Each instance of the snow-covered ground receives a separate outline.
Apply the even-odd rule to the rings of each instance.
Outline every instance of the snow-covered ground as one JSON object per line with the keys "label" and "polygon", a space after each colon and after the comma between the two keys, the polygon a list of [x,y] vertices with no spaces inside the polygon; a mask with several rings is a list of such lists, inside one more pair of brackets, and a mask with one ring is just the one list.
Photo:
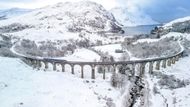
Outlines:
{"label": "snow-covered ground", "polygon": [[157,42],[161,39],[152,39],[146,38],[148,39],[140,39],[133,43],[134,44],[146,42],[149,43],[153,42]]}
{"label": "snow-covered ground", "polygon": [[[125,90],[118,89],[111,86],[110,78],[112,74],[106,72],[106,80],[102,80],[103,74],[97,72],[97,66],[96,69],[96,80],[91,79],[91,69],[89,65],[84,65],[84,79],[80,78],[81,74],[80,70],[82,69],[77,64],[74,68],[75,74],[71,75],[71,68],[69,65],[65,65],[65,72],[61,72],[61,66],[57,67],[57,71],[52,71],[52,65],[49,63],[50,67],[46,72],[42,69],[38,70],[32,68],[24,63],[19,59],[0,57],[0,107],[58,107],[62,106],[69,107],[109,107],[109,103],[114,103],[112,107],[122,107],[122,103],[126,102],[124,96],[130,94],[127,86]],[[113,16],[100,5],[92,2],[86,2],[84,1],[80,3],[60,3],[52,6],[48,6],[24,15],[3,21],[0,22],[0,27],[15,23],[19,23],[25,25],[30,25],[33,27],[12,33],[8,31],[7,35],[12,35],[17,38],[33,40],[37,42],[50,40],[54,41],[59,40],[65,40],[76,39],[74,40],[86,39],[94,43],[95,43],[99,40],[103,42],[103,44],[120,41],[120,39],[116,40],[95,34],[99,31],[106,31],[112,28],[112,23],[116,27],[118,23]],[[190,107],[190,85],[173,89],[166,88],[159,86],[158,82],[160,78],[146,74],[146,80],[148,83],[147,88],[151,89],[148,97],[150,101],[149,107]],[[190,57],[185,57],[179,60],[180,61],[170,67],[156,71],[168,76],[172,75],[181,80],[190,80]],[[150,17],[143,14],[138,14],[130,13],[132,14],[129,18],[126,16],[127,10],[118,10],[120,9],[114,11],[116,18],[125,25],[132,26],[147,23],[157,23],[150,18]],[[73,54],[61,58],[70,61],[100,61],[100,56],[95,52],[88,49],[80,48],[82,49],[76,49]],[[92,48],[96,49],[113,56],[117,62],[119,61],[123,54],[114,52],[117,50],[122,50],[121,44],[110,44],[112,45],[96,46]],[[160,38],[171,37],[179,38],[184,37],[190,40],[190,35],[180,33],[172,32]],[[179,19],[165,25],[166,26],[170,26],[174,23],[178,22],[182,22],[190,19],[188,16],[187,18]],[[156,42],[160,39],[143,39],[136,42]],[[69,29],[78,29],[81,28],[86,30],[79,32],[68,32]],[[135,59],[130,52],[128,52],[131,60]],[[158,89],[156,94],[154,91],[155,84]],[[140,16],[143,19],[139,19]]]}
{"label": "snow-covered ground", "polygon": [[[58,107],[63,105],[69,107],[82,107],[80,106],[89,107],[104,107],[107,101],[115,103],[116,107],[122,107],[123,95],[120,89],[113,88],[110,84],[110,78],[111,74],[107,73],[106,76],[106,80],[102,80],[102,74],[96,72],[96,79],[91,81],[91,70],[89,66],[85,66],[84,69],[85,79],[80,79],[80,67],[78,66],[75,67],[75,75],[72,75],[70,68],[67,64],[65,73],[52,71],[52,67],[45,72],[42,70],[35,70],[30,67],[18,59],[6,58],[1,57],[0,68],[1,68],[0,73],[0,106],[7,107],[18,107],[22,106],[33,107]],[[148,97],[151,102],[149,107],[164,107],[168,105],[168,107],[189,107],[190,97],[190,93],[187,91],[190,90],[190,86],[183,87],[171,90],[171,89],[160,88],[158,84],[159,94],[154,94],[153,91],[154,84],[157,84],[159,78],[153,77],[148,74],[146,80],[148,81],[150,90],[149,97]],[[161,72],[167,75],[173,75],[181,80],[189,80],[190,76],[189,69],[190,71],[189,63],[190,57],[185,57],[171,67],[170,67],[156,72]],[[68,60],[79,61],[92,61],[97,60],[101,57],[98,54],[90,50],[82,48],[75,50],[74,54],[67,56]],[[113,55],[117,59],[121,58],[121,53],[115,53],[115,49],[122,49],[121,44],[114,44],[110,45],[98,46],[92,48],[104,52],[108,52],[108,54]],[[180,37],[189,34],[174,33],[174,32],[164,36],[169,37],[173,36]],[[144,39],[137,42],[156,42],[156,39]],[[62,71],[59,67],[57,71]]]}
{"label": "snow-covered ground", "polygon": [[[148,79],[150,87],[153,91],[153,85],[155,84],[158,89],[158,93],[154,95],[152,91],[151,94],[150,98],[152,102],[152,103],[151,107],[189,107],[190,105],[190,94],[189,89],[190,91],[190,85],[189,85],[182,87],[174,89],[162,88],[160,88],[159,84],[158,86],[158,82],[159,78],[155,77],[149,77],[148,75]],[[174,76],[178,79],[186,81],[189,81],[190,79],[190,66],[189,68],[190,62],[190,57],[183,57],[185,58],[178,60],[180,61],[175,64],[176,65],[172,65],[172,66],[165,69],[161,69],[160,71],[154,71],[157,72],[163,71],[160,73],[162,73],[169,76],[173,75]]]}
{"label": "snow-covered ground", "polygon": [[117,99],[119,98],[120,94],[119,90],[115,89],[110,85],[110,81],[101,79],[102,80],[91,80],[81,79],[78,77],[67,72],[61,73],[63,72],[56,72],[48,71],[50,72],[45,72],[41,70],[35,70],[30,67],[18,59],[6,58],[0,57],[0,94],[0,106],[3,107],[23,107],[21,106],[28,107],[58,107],[62,106],[71,107],[103,107],[106,105],[106,101],[113,100],[113,103],[117,103]]}
{"label": "snow-covered ground", "polygon": [[146,42],[150,43],[153,42],[157,42],[162,39],[166,38],[170,38],[173,37],[177,39],[181,38],[185,38],[189,40],[190,40],[190,34],[186,33],[173,32],[169,32],[169,33],[165,35],[158,39],[150,39],[148,38],[144,39],[140,39],[138,40],[134,43],[133,44]]}
{"label": "snow-covered ground", "polygon": [[[123,53],[117,53],[116,50],[122,50],[122,48],[121,43],[117,44],[112,44],[108,45],[98,46],[93,47],[95,50],[100,51],[105,53],[109,53],[107,54],[113,56],[115,61],[120,61],[124,59],[122,59]],[[128,54],[130,58],[130,60],[138,60],[139,58],[134,57],[131,52],[130,52],[127,50],[125,50]]]}
{"label": "snow-covered ground", "polygon": [[102,52],[107,53],[112,56],[113,56],[116,61],[118,61],[122,55],[122,53],[117,53],[114,51],[118,49],[121,50],[122,49],[121,44],[114,44],[110,45],[106,45],[93,47],[94,49]]}
{"label": "snow-covered ground", "polygon": [[70,55],[63,57],[57,58],[59,59],[63,59],[69,61],[78,61],[82,62],[85,61],[90,62],[99,61],[100,60],[100,56],[98,54],[91,50],[83,48],[79,49],[76,49],[74,53]]}
{"label": "snow-covered ground", "polygon": [[187,38],[185,39],[190,40],[190,34],[186,33],[172,32],[171,32],[161,37],[161,38],[165,38],[168,37],[168,38],[170,37],[179,38],[177,39],[182,38]]}

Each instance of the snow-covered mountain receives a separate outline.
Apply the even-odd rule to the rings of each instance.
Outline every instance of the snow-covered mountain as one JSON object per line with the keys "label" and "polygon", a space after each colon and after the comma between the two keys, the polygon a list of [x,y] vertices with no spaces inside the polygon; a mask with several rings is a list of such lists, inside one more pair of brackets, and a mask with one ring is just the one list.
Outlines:
{"label": "snow-covered mountain", "polygon": [[[20,16],[5,20],[0,22],[0,33],[1,33],[12,38],[12,43],[16,43],[17,48],[19,52],[23,51],[23,55],[31,52],[32,55],[54,56],[63,56],[63,54],[69,54],[69,49],[72,53],[77,47],[87,47],[98,44],[106,44],[114,42],[106,36],[105,32],[108,33],[112,32],[117,33],[122,31],[122,29],[117,22],[112,14],[105,9],[100,5],[94,2],[86,1],[81,1],[79,2],[70,2],[60,3],[50,6],[45,7]],[[58,51],[62,51],[59,54]]]}
{"label": "snow-covered mountain", "polygon": [[27,9],[15,8],[10,8],[12,9],[0,10],[0,20],[4,20],[10,18],[12,18],[23,14],[33,11],[31,9]]}
{"label": "snow-covered mountain", "polygon": [[[121,27],[118,24],[113,15],[103,8],[103,6],[93,2],[87,1],[83,1],[79,2],[73,2],[59,3],[55,5],[51,6],[48,6],[34,11],[14,18],[2,21],[1,20],[0,27],[1,27],[0,32],[8,33],[13,32],[10,34],[27,39],[31,39],[40,41],[45,40],[61,40],[76,39],[81,37],[81,32],[87,32],[88,36],[93,34],[91,33],[97,33],[110,31],[113,32],[117,32],[121,31]],[[99,36],[91,36],[87,39],[94,39],[92,40],[99,38]],[[9,29],[8,31],[6,30]]]}
{"label": "snow-covered mountain", "polygon": [[130,9],[121,7],[117,7],[110,10],[110,11],[115,17],[117,21],[125,26],[133,26],[144,25],[148,25],[159,24],[158,22],[154,21],[151,17],[147,15],[142,12],[138,11],[140,12],[133,12],[128,10]]}

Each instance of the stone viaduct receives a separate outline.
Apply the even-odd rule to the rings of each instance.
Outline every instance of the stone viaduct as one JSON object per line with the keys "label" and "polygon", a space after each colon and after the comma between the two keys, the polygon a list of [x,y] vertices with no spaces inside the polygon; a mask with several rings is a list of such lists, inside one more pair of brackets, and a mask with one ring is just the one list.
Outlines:
{"label": "stone viaduct", "polygon": [[[106,75],[105,68],[108,66],[112,66],[113,68],[113,72],[115,73],[118,66],[121,65],[123,66],[130,65],[132,66],[132,73],[133,77],[135,75],[136,67],[138,64],[139,66],[139,77],[142,77],[145,72],[145,68],[148,69],[149,73],[152,73],[154,68],[154,66],[156,70],[160,70],[161,66],[163,68],[167,68],[165,67],[170,66],[173,64],[175,64],[175,62],[179,60],[180,57],[182,57],[183,51],[180,52],[174,55],[166,57],[155,58],[151,59],[137,60],[124,61],[110,62],[88,62],[70,61],[62,60],[58,59],[48,58],[38,57],[24,56],[20,56],[27,64],[31,65],[35,68],[40,69],[38,68],[42,68],[42,63],[43,64],[45,65],[43,68],[45,70],[49,68],[48,64],[52,64],[53,68],[53,70],[56,70],[58,65],[61,65],[62,71],[63,72],[65,72],[65,65],[67,64],[71,66],[71,73],[74,74],[75,72],[74,67],[76,66],[74,65],[79,65],[81,68],[81,78],[84,78],[84,67],[85,65],[89,65],[91,68],[91,79],[95,79],[96,77],[96,71],[95,67],[98,66],[102,66],[104,67],[103,74],[103,78],[104,80]],[[146,66],[147,65],[149,66]],[[146,68],[147,67],[149,68]]]}

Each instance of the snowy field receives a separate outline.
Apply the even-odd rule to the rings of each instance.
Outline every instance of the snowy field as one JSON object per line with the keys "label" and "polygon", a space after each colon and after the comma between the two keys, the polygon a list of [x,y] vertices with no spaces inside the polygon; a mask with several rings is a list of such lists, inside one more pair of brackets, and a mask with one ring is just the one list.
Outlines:
{"label": "snowy field", "polygon": [[63,57],[57,58],[59,59],[63,59],[69,61],[73,61],[88,62],[99,61],[100,60],[100,56],[96,53],[88,49],[82,48],[78,49],[76,49],[73,54]]}
{"label": "snowy field", "polygon": [[[124,59],[122,59],[123,53],[117,53],[114,51],[119,50],[123,50],[121,44],[122,43],[118,44],[112,44],[108,45],[98,46],[93,47],[95,50],[100,51],[104,53],[108,53],[108,55],[110,55],[114,57],[115,61],[120,61]],[[140,58],[137,58],[131,55],[133,54],[127,50],[124,50],[129,54],[130,60],[137,60]]]}
{"label": "snowy field", "polygon": [[18,59],[6,58],[0,57],[0,69],[1,67],[0,74],[0,106],[3,107],[59,107],[63,106],[68,107],[104,107],[107,101],[115,101],[119,98],[120,94],[119,90],[112,88],[109,80],[97,80],[95,81],[90,79],[88,80],[84,79],[80,79],[80,78],[68,72],[53,72],[51,71],[45,72],[41,70],[39,71],[33,69]]}
{"label": "snowy field", "polygon": [[120,51],[122,49],[121,44],[111,44],[113,45],[109,45],[99,46],[93,47],[94,49],[102,52],[107,53],[112,56],[114,57],[114,59],[118,61],[122,55],[122,53],[115,53],[115,50],[119,49]]}

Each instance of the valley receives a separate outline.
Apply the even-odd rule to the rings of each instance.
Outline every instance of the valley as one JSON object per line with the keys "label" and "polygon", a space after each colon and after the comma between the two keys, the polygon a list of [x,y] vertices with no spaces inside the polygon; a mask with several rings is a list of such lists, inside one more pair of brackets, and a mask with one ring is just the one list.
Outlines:
{"label": "valley", "polygon": [[[162,25],[151,19],[148,15],[142,16],[142,14],[137,15],[117,8],[109,11],[105,9],[102,5],[91,1],[82,1],[78,2],[71,2],[59,3],[41,8],[15,16],[0,21],[0,99],[0,106],[5,107],[59,107],[63,106],[70,107],[189,107],[190,93],[188,93],[190,86],[189,64],[190,44],[189,24],[190,18],[188,17],[172,21],[166,24]],[[117,11],[124,15],[122,18],[126,19],[126,14],[133,14],[130,19],[134,19],[136,23],[128,23],[131,21],[121,19],[116,15]],[[150,24],[157,24],[155,25],[145,25],[152,20]],[[134,27],[127,27],[124,25],[132,26]],[[111,12],[115,12],[113,15]]]}

